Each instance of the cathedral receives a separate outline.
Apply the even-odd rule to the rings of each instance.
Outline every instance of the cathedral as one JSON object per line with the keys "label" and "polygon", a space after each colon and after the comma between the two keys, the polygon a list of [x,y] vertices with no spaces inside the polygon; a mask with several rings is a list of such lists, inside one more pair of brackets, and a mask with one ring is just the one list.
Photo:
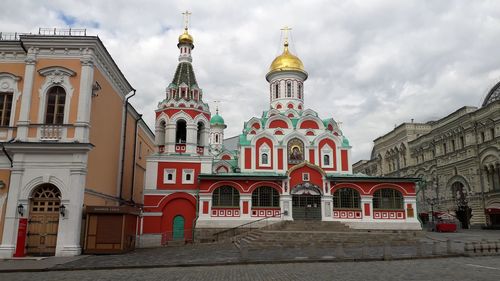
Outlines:
{"label": "cathedral", "polygon": [[243,125],[242,133],[235,137],[224,139],[225,121],[217,109],[213,115],[207,103],[203,101],[205,94],[196,79],[192,56],[195,42],[187,27],[178,39],[179,59],[173,78],[156,110],[155,133],[155,152],[147,160],[144,194],[144,203],[139,245],[150,246],[165,244],[171,241],[210,241],[218,232],[263,220],[273,223],[283,221],[300,220],[337,221],[356,229],[421,229],[416,210],[416,191],[418,178],[374,177],[352,173],[351,144],[333,118],[322,118],[312,109],[305,106],[305,82],[308,76],[302,61],[289,50],[289,44],[286,34],[283,44],[283,52],[272,61],[265,78],[269,84],[269,107],[264,109],[261,116],[249,118]]}

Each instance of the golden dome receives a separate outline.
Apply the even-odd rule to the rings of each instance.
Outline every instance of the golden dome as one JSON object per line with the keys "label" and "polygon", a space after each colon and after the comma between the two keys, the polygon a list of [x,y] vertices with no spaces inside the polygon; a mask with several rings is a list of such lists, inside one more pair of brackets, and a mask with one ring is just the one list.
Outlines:
{"label": "golden dome", "polygon": [[188,32],[187,28],[185,28],[184,31],[184,33],[180,35],[178,40],[179,42],[179,44],[184,43],[193,44],[193,38]]}
{"label": "golden dome", "polygon": [[269,72],[282,71],[291,70],[295,70],[303,72],[305,72],[303,64],[301,60],[296,56],[290,53],[288,47],[288,43],[284,43],[284,49],[283,53],[274,59],[270,67]]}

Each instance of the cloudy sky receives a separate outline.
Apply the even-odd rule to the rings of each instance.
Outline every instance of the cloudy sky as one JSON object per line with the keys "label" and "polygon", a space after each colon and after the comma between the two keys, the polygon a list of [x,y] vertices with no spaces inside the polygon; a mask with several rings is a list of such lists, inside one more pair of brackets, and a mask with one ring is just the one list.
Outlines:
{"label": "cloudy sky", "polygon": [[479,106],[489,90],[500,78],[500,1],[400,1],[338,1],[324,0],[292,1],[276,0],[254,1],[40,1],[3,0],[0,32],[37,32],[39,27],[60,27],[87,28],[87,34],[99,36],[137,93],[132,102],[150,126],[154,125],[154,111],[158,102],[164,98],[165,87],[171,82],[177,62],[177,37],[182,32],[183,22],[181,12],[187,9],[192,12],[190,33],[195,37],[193,60],[198,83],[204,91],[204,98],[214,109],[213,100],[221,100],[220,110],[228,125],[226,137],[240,133],[244,121],[261,114],[268,106],[268,87],[265,76],[271,62],[281,51],[280,28],[287,25],[292,27],[292,51],[301,58],[309,75],[305,88],[305,105],[319,112],[322,118],[333,117],[342,124],[343,133],[350,139],[354,161],[368,158],[375,138],[391,130],[397,124],[410,121],[423,122],[445,116],[464,105]]}

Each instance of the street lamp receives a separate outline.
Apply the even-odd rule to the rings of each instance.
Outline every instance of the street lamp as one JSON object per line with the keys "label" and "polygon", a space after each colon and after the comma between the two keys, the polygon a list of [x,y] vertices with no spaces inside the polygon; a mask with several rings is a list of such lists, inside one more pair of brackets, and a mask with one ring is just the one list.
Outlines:
{"label": "street lamp", "polygon": [[59,208],[60,212],[60,214],[63,216],[61,217],[65,217],[66,211],[66,206],[63,204],[61,204]]}
{"label": "street lamp", "polygon": [[434,219],[434,205],[437,205],[439,201],[439,199],[437,198],[429,198],[425,201],[427,201],[427,205],[428,203],[431,207],[431,214],[432,222],[433,224],[435,220]]}
{"label": "street lamp", "polygon": [[20,203],[17,207],[18,214],[22,217],[24,214],[24,206],[21,204]]}

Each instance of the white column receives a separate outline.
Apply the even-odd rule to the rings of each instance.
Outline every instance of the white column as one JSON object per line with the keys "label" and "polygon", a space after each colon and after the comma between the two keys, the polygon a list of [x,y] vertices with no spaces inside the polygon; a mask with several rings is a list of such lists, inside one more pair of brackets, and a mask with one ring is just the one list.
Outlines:
{"label": "white column", "polygon": [[[409,222],[419,222],[417,218],[418,212],[417,214],[416,203],[416,197],[414,196],[408,196],[410,197],[405,196],[404,199],[404,206],[406,221]],[[411,204],[411,206],[413,210],[413,216],[414,217],[410,218],[407,216],[408,212],[408,204]]]}
{"label": "white column", "polygon": [[[212,196],[210,195],[200,195],[199,198],[199,220],[201,220],[210,219],[211,213],[211,202]],[[208,213],[206,214],[203,213],[203,208],[204,202],[208,202],[209,206]]]}
{"label": "white column", "polygon": [[280,198],[280,202],[282,209],[282,213],[286,213],[288,214],[283,214],[283,219],[286,220],[293,220],[292,207],[292,196],[290,195],[281,195]]}
{"label": "white column", "polygon": [[84,56],[80,59],[81,63],[80,86],[79,93],[78,106],[77,119],[75,123],[75,139],[83,143],[89,142],[89,137],[90,117],[91,107],[92,89],[94,69],[94,65],[90,50],[86,50]]}
{"label": "white column", "polygon": [[[362,221],[373,221],[373,197],[371,196],[361,196],[361,205],[362,217],[363,217]],[[368,216],[365,215],[365,204],[369,204],[370,215]]]}
{"label": "white column", "polygon": [[155,127],[155,145],[159,146],[161,145],[165,145],[165,128],[163,128],[159,125]]}
{"label": "white column", "polygon": [[36,59],[36,51],[32,48],[30,48],[27,57],[25,61],[26,64],[24,77],[23,92],[21,98],[21,104],[19,116],[19,119],[17,123],[17,138],[22,141],[26,141],[28,136],[28,127],[30,122],[29,117],[33,87]]}
{"label": "white column", "polygon": [[[246,194],[244,195],[240,195],[240,211],[241,217],[239,218],[249,220],[253,217],[251,217],[252,199],[251,201],[252,198],[250,194]],[[243,213],[243,202],[246,201],[248,202],[248,213],[246,214]]]}
{"label": "white column", "polygon": [[186,153],[189,154],[196,154],[197,134],[197,125],[195,124],[187,124],[186,127]]}
{"label": "white column", "polygon": [[65,216],[60,215],[56,252],[56,256],[75,256],[81,254],[80,240],[82,219],[82,215],[84,192],[86,171],[82,169],[75,169],[70,171],[70,182],[71,192],[63,193],[61,203],[66,206]]}
{"label": "white column", "polygon": [[332,212],[333,196],[331,195],[323,195],[321,199],[321,205],[322,221],[333,221]]}
{"label": "white column", "polygon": [[175,151],[175,143],[176,125],[175,123],[173,124],[167,124],[166,127],[165,131],[166,137],[165,135],[166,141],[165,153],[174,153]]}
{"label": "white column", "polygon": [[[13,169],[11,173],[11,180],[10,184],[8,197],[5,215],[4,220],[4,227],[3,231],[2,242],[0,246],[0,258],[8,258],[12,257],[16,247],[18,226],[18,221],[20,217],[17,211],[18,201],[22,177],[24,170],[22,169]],[[27,204],[24,204],[24,216],[26,217],[29,208]]]}
{"label": "white column", "polygon": [[208,156],[209,154],[209,142],[210,132],[209,128],[204,128],[202,131],[202,146],[204,147],[204,151],[203,155]]}

